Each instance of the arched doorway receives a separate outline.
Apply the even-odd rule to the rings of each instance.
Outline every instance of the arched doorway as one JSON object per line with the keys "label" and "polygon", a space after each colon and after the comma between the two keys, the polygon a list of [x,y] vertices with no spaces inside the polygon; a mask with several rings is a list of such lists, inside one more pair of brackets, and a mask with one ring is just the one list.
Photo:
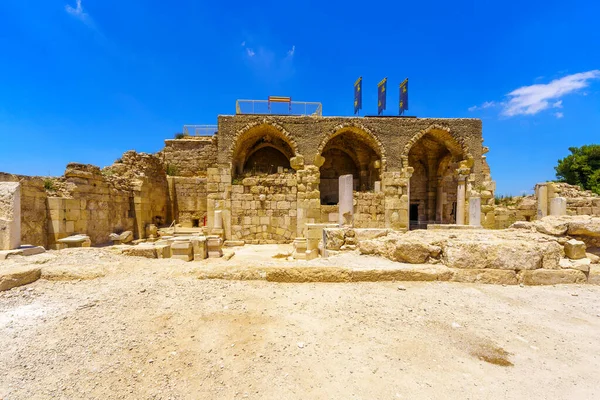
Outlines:
{"label": "arched doorway", "polygon": [[235,177],[277,173],[279,169],[290,170],[290,160],[295,154],[293,143],[277,128],[269,124],[262,124],[253,127],[244,132],[237,140],[234,147],[232,157],[232,175]]}
{"label": "arched doorway", "polygon": [[319,188],[321,196],[321,205],[333,205],[339,202],[339,176],[353,174],[353,191],[368,191],[373,190],[375,182],[380,180],[381,152],[378,144],[368,133],[358,127],[345,127],[335,132],[324,145],[320,153],[326,160],[320,168],[320,181]]}
{"label": "arched doorway", "polygon": [[434,129],[424,134],[413,144],[408,153],[408,165],[414,169],[410,180],[409,217],[411,229],[425,228],[429,224],[456,224],[457,198],[458,180],[455,173],[460,161],[464,159],[465,155],[462,148],[447,131]]}

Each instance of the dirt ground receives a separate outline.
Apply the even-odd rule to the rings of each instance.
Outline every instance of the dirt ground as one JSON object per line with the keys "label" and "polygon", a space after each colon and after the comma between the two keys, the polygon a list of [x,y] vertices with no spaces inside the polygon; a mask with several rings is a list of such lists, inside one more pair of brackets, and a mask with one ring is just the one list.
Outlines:
{"label": "dirt ground", "polygon": [[529,287],[433,282],[339,283],[277,283],[261,281],[198,280],[196,274],[202,263],[187,263],[174,260],[153,260],[120,256],[103,249],[72,249],[8,261],[4,264],[40,264],[44,279],[0,294],[0,399],[311,399],[600,399],[600,286],[580,285]]}

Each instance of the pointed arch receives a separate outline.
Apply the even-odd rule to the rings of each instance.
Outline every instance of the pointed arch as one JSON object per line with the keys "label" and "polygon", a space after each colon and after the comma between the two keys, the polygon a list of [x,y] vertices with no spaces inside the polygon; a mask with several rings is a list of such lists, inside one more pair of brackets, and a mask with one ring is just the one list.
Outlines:
{"label": "pointed arch", "polygon": [[408,167],[408,156],[413,146],[426,135],[430,135],[439,140],[446,146],[453,155],[460,156],[464,159],[473,158],[470,152],[469,148],[464,139],[460,136],[455,134],[449,127],[438,124],[432,124],[427,128],[420,131],[407,142],[401,155],[402,163],[404,168]]}

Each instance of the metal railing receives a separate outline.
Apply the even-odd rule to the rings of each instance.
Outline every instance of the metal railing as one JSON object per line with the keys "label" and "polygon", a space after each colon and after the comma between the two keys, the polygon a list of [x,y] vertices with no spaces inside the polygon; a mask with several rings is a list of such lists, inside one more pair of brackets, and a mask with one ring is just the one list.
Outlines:
{"label": "metal railing", "polygon": [[218,125],[184,125],[183,130],[183,134],[187,136],[212,136],[216,134],[218,130]]}
{"label": "metal railing", "polygon": [[322,116],[322,104],[319,102],[302,102],[298,101],[284,102],[277,102],[265,100],[236,100],[236,114],[264,114],[285,115],[308,116]]}

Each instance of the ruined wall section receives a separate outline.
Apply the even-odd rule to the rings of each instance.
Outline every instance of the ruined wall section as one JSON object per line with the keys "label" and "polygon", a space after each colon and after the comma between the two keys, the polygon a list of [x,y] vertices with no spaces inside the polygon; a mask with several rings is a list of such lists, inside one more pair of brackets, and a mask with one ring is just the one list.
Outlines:
{"label": "ruined wall section", "polygon": [[48,230],[47,219],[47,203],[46,205],[47,194],[44,185],[44,179],[40,177],[33,177],[9,174],[5,173],[0,173],[0,181],[7,182],[21,182],[21,243],[24,244],[47,246],[47,234]]}
{"label": "ruined wall section", "polygon": [[382,192],[354,192],[354,227],[359,228],[385,228],[384,192]]}
{"label": "ruined wall section", "polygon": [[283,173],[257,177],[248,177],[232,185],[231,202],[232,217],[231,226],[232,238],[254,244],[291,242],[296,236],[297,216],[297,180],[295,174]]}
{"label": "ruined wall section", "polygon": [[203,226],[205,218],[207,215],[207,177],[190,177],[168,176],[169,186],[169,195],[173,209],[172,214],[175,221],[183,227]]}
{"label": "ruined wall section", "polygon": [[153,224],[160,226],[169,224],[172,216],[168,215],[171,208],[166,171],[162,162],[159,158],[154,155],[129,151],[124,153],[120,161],[102,170],[103,174],[110,178],[115,177],[111,181],[115,184],[126,181],[133,193],[134,214],[135,222],[134,236],[145,239],[145,229],[148,224]]}
{"label": "ruined wall section", "polygon": [[207,168],[214,166],[217,161],[217,135],[207,137],[200,137],[188,136],[181,139],[171,139],[165,140],[165,148],[156,154],[161,160],[167,173],[174,176],[193,177],[198,176],[205,177],[207,174]]}

